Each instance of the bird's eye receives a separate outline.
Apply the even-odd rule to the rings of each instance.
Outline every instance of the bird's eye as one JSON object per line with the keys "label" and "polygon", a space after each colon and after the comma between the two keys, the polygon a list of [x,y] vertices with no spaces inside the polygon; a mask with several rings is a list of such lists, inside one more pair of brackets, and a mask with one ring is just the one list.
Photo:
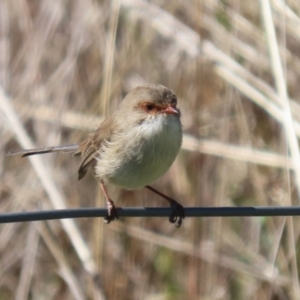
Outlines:
{"label": "bird's eye", "polygon": [[151,111],[154,110],[155,107],[154,104],[148,103],[145,105],[145,107],[147,111]]}
{"label": "bird's eye", "polygon": [[174,96],[171,100],[171,105],[175,107],[176,107],[177,102],[177,98],[175,97]]}

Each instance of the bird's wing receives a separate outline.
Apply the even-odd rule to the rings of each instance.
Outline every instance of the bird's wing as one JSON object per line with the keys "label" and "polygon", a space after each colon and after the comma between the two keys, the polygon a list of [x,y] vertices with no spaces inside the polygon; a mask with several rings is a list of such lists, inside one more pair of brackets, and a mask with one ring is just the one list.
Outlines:
{"label": "bird's wing", "polygon": [[102,123],[95,133],[90,134],[88,138],[79,145],[79,150],[73,155],[81,155],[81,162],[78,171],[78,180],[84,177],[89,167],[94,166],[96,162],[95,158],[100,155],[101,149],[101,145],[105,140],[109,140],[113,132],[112,126],[114,122],[113,123],[113,118],[108,118]]}

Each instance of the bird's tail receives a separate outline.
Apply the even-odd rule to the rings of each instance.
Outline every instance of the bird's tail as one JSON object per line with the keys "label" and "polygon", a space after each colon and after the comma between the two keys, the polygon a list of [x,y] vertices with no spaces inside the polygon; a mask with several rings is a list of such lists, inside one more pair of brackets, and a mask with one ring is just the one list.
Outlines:
{"label": "bird's tail", "polygon": [[61,152],[59,151],[66,152],[77,152],[79,148],[79,145],[77,144],[69,144],[71,145],[57,146],[44,148],[28,149],[11,152],[6,153],[5,156],[22,155],[22,157],[30,156],[33,155],[50,153],[57,152]]}

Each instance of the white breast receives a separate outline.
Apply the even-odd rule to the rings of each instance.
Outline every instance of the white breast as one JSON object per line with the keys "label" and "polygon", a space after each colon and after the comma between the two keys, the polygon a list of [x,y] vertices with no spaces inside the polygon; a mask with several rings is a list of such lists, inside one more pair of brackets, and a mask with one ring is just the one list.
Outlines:
{"label": "white breast", "polygon": [[131,189],[139,188],[151,183],[164,174],[169,168],[175,159],[181,146],[182,136],[181,124],[178,116],[161,114],[145,121],[141,124],[124,129],[120,134],[113,136],[112,140],[106,143],[101,152],[95,168],[95,175],[97,179],[106,182],[111,183],[124,188]]}

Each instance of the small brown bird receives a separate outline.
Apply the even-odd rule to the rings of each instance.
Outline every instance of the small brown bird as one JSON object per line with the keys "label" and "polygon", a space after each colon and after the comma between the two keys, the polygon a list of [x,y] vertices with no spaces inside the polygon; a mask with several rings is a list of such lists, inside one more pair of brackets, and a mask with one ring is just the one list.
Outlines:
{"label": "small brown bird", "polygon": [[182,126],[180,120],[180,112],[178,108],[176,95],[169,89],[157,83],[137,87],[127,94],[117,111],[113,115],[102,122],[97,130],[91,134],[79,145],[71,145],[25,150],[6,154],[11,155],[21,154],[27,156],[61,151],[73,153],[82,157],[78,172],[78,180],[84,177],[88,169],[92,169],[94,176],[99,182],[107,202],[108,214],[104,219],[107,224],[118,217],[114,203],[107,194],[105,184],[112,184],[127,189],[134,189],[145,187],[167,200],[172,208],[172,213],[169,218],[170,222],[180,226],[184,217],[184,210],[182,205],[148,185],[159,178],[168,170],[178,154],[182,141]]}

